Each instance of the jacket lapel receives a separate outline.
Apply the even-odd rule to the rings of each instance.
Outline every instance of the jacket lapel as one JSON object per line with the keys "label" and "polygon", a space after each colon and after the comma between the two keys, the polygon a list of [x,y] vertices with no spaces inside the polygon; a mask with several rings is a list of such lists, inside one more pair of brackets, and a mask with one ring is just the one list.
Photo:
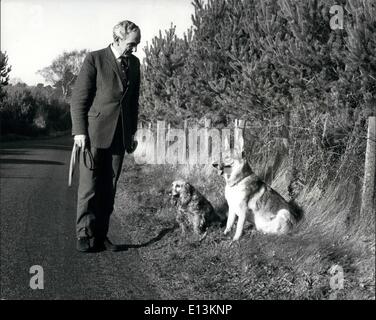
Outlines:
{"label": "jacket lapel", "polygon": [[106,49],[106,57],[113,70],[117,76],[119,84],[123,91],[123,85],[121,79],[120,71],[117,64],[116,60],[110,47],[109,45]]}

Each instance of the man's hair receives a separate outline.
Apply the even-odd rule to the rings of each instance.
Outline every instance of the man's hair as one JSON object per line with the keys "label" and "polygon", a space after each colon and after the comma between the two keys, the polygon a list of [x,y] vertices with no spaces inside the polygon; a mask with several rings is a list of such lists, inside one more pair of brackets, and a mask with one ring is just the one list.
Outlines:
{"label": "man's hair", "polygon": [[132,32],[136,32],[140,33],[140,29],[137,25],[130,21],[126,20],[124,20],[115,25],[113,29],[113,36],[114,42],[117,42],[120,38],[120,40],[124,40],[126,36]]}

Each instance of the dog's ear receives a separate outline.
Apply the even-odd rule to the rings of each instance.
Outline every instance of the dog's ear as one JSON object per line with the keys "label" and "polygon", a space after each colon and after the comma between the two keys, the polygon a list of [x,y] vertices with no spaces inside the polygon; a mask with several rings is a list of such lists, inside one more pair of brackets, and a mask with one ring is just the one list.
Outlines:
{"label": "dog's ear", "polygon": [[187,181],[184,185],[184,188],[188,191],[186,192],[190,195],[192,195],[193,191],[193,186],[189,183]]}
{"label": "dog's ear", "polygon": [[231,160],[235,159],[238,160],[246,160],[246,152],[243,150],[234,149],[233,152],[233,156]]}
{"label": "dog's ear", "polygon": [[186,182],[182,187],[181,191],[180,192],[180,200],[181,204],[185,205],[186,204],[190,202],[191,200],[193,188],[190,184]]}
{"label": "dog's ear", "polygon": [[222,175],[223,173],[223,165],[215,162],[216,163],[212,163],[212,165],[217,171],[218,175]]}

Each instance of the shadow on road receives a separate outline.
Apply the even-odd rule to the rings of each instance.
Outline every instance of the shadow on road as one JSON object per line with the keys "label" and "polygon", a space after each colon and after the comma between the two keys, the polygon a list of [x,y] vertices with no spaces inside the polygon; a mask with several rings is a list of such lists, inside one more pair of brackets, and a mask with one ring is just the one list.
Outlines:
{"label": "shadow on road", "polygon": [[177,226],[175,226],[161,230],[159,234],[155,237],[144,243],[140,244],[137,244],[125,245],[129,248],[139,248],[148,246],[160,240],[168,233],[172,232],[176,227]]}
{"label": "shadow on road", "polygon": [[36,160],[18,159],[0,159],[0,163],[3,164],[27,164],[46,165],[65,165],[65,163],[63,162],[54,161],[42,160]]}
{"label": "shadow on road", "polygon": [[67,145],[30,145],[29,148],[34,149],[45,149],[60,150],[71,151],[73,146],[73,142],[71,146]]}
{"label": "shadow on road", "polygon": [[[116,245],[117,249],[115,252],[120,252],[129,250],[131,248],[139,248],[148,246],[160,240],[168,233],[173,231],[176,227],[174,226],[175,227],[168,228],[161,230],[159,234],[157,236],[146,242],[141,244],[118,244]],[[89,252],[92,253],[97,253],[107,250],[104,248],[96,248]]]}
{"label": "shadow on road", "polygon": [[[39,149],[48,149],[55,150],[70,151],[73,146],[73,138],[69,135],[65,135],[67,136],[55,137],[56,138],[51,137],[44,139],[27,140],[9,141],[0,141],[0,154],[5,154],[9,152],[13,152],[16,149],[26,149],[30,150]],[[20,150],[19,153],[25,152],[25,150]]]}
{"label": "shadow on road", "polygon": [[6,155],[7,156],[16,156],[27,155],[31,153],[25,150],[9,149],[0,149],[0,156]]}
{"label": "shadow on road", "polygon": [[1,175],[1,179],[30,179],[47,180],[53,180],[53,178],[49,177],[41,177],[25,176],[11,176]]}
{"label": "shadow on road", "polygon": [[[20,155],[28,153],[30,153],[30,151],[26,151],[25,149],[30,149],[35,150],[33,149],[52,150],[56,150],[71,151],[73,146],[73,142],[72,145],[66,144],[62,145],[56,144],[43,144],[45,145],[39,144],[20,144],[16,146],[7,146],[6,148],[0,149],[0,155]],[[22,150],[16,151],[21,148]]]}

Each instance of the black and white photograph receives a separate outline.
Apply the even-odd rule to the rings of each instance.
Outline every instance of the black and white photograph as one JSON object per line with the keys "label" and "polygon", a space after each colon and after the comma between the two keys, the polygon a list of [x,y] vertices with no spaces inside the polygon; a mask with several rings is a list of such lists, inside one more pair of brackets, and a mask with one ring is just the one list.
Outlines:
{"label": "black and white photograph", "polygon": [[237,301],[246,302],[251,309],[254,300],[375,300],[376,56],[376,0],[1,0],[0,103],[0,300],[118,300],[143,302],[138,317],[193,318],[235,315]]}

